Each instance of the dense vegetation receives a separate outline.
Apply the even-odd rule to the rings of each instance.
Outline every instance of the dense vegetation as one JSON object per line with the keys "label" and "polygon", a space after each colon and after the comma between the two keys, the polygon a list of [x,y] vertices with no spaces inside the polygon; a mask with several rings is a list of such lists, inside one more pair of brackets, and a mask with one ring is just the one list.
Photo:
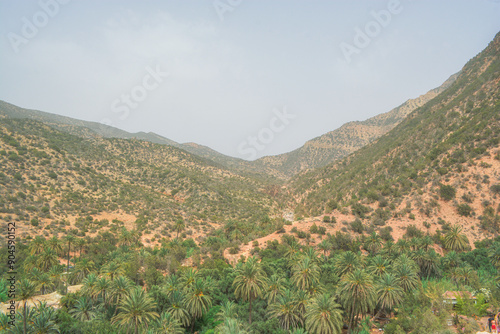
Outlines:
{"label": "dense vegetation", "polygon": [[[500,289],[498,271],[500,267],[500,238],[484,240],[471,250],[459,227],[453,226],[449,231],[430,236],[415,230],[422,237],[410,237],[410,233],[397,242],[385,241],[377,234],[353,239],[347,234],[328,235],[318,249],[300,244],[292,235],[284,234],[281,243],[274,241],[256,251],[253,256],[230,267],[222,258],[209,258],[193,268],[180,266],[179,262],[200,248],[190,239],[174,239],[155,248],[143,247],[134,236],[123,231],[117,234],[105,232],[94,238],[80,238],[70,235],[64,238],[18,240],[16,265],[18,269],[17,298],[20,303],[15,327],[9,327],[7,315],[0,315],[0,328],[7,333],[22,333],[25,325],[28,333],[178,333],[197,331],[203,333],[340,333],[344,325],[350,333],[367,333],[372,326],[385,327],[385,333],[452,333],[447,323],[451,321],[464,329],[461,333],[475,333],[480,327],[475,318],[484,316],[500,307]],[[57,310],[44,304],[22,307],[29,297],[54,291],[63,295]],[[469,291],[477,303],[464,295],[453,310],[442,295],[447,291]],[[6,302],[7,282],[0,281],[0,298]],[[67,285],[83,284],[79,291],[67,293]],[[3,246],[0,258],[4,264],[7,260],[7,252]],[[69,264],[59,264],[59,257],[67,259]],[[210,251],[210,242],[202,246]]]}

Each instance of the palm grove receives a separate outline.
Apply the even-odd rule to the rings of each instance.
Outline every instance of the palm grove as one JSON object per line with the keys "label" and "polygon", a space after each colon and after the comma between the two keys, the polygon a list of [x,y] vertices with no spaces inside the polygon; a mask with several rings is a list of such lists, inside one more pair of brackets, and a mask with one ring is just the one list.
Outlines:
{"label": "palm grove", "polygon": [[[262,247],[254,247],[253,255],[231,266],[224,260],[217,244],[217,237],[209,237],[200,248],[190,239],[176,238],[155,248],[144,247],[133,233],[124,231],[118,236],[105,232],[95,237],[36,238],[20,242],[18,254],[21,279],[17,284],[19,305],[15,327],[8,327],[8,316],[1,314],[0,325],[4,333],[171,333],[197,332],[204,333],[341,333],[344,326],[351,333],[366,333],[374,325],[381,326],[391,319],[385,326],[385,333],[446,333],[448,319],[452,318],[470,333],[479,326],[471,317],[484,316],[488,308],[498,308],[500,298],[497,271],[500,266],[500,239],[477,242],[475,250],[470,250],[469,243],[459,226],[446,226],[432,236],[417,229],[408,229],[404,238],[394,242],[375,233],[354,238],[342,231],[326,237],[319,247],[308,246],[290,234],[283,234],[281,242],[273,241]],[[476,296],[476,305],[464,299],[454,311],[442,300],[445,290],[468,290]],[[57,310],[43,303],[28,305],[27,300],[36,295],[50,293],[54,290],[64,295]],[[212,255],[196,268],[180,266],[188,253],[199,252],[203,249]],[[66,293],[68,285],[83,284],[79,291]],[[6,281],[2,280],[1,299],[6,300]],[[66,258],[67,264],[60,264],[60,257]],[[435,249],[443,249],[445,254],[441,255]]]}

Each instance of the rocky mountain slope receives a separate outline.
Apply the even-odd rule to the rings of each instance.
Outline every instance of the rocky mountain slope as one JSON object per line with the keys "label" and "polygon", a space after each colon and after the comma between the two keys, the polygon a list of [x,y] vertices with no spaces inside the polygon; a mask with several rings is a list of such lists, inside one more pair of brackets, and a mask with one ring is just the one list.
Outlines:
{"label": "rocky mountain slope", "polygon": [[500,33],[495,38],[486,49],[467,63],[449,88],[410,114],[397,126],[375,142],[364,147],[341,161],[298,176],[293,179],[290,187],[297,200],[296,214],[302,216],[334,215],[346,220],[343,228],[347,230],[367,231],[380,230],[385,227],[408,229],[408,225],[433,226],[459,224],[467,228],[471,236],[479,237],[489,233],[497,235],[500,221],[500,88]]}
{"label": "rocky mountain slope", "polygon": [[458,73],[453,75],[440,86],[415,99],[410,99],[401,105],[388,112],[378,115],[364,121],[349,122],[337,129],[306,142],[303,146],[291,152],[273,156],[267,156],[257,160],[256,164],[276,169],[287,175],[294,175],[304,170],[325,166],[348,155],[362,147],[372,142],[389,131],[402,121],[405,117],[417,108],[422,106],[447,88],[456,80]]}

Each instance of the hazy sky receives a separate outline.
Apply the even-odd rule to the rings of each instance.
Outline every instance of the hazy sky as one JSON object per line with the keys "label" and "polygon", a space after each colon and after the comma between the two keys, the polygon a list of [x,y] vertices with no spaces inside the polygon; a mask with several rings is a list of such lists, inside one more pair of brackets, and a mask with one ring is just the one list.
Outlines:
{"label": "hazy sky", "polygon": [[178,142],[194,142],[206,145],[228,155],[249,159],[258,156],[281,153],[300,147],[304,142],[353,120],[362,120],[386,111],[439,85],[485,47],[500,29],[500,0],[400,1],[302,1],[284,0],[132,1],[58,0],[24,1],[0,0],[0,99],[17,105],[86,120],[107,123],[128,131],[152,131]]}

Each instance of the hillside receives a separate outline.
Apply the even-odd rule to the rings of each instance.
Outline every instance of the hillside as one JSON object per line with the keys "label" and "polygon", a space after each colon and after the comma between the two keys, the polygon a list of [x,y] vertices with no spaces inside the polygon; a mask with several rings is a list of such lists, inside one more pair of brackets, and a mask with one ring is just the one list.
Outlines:
{"label": "hillside", "polygon": [[0,100],[0,119],[26,119],[35,120],[50,126],[55,129],[80,137],[89,139],[99,137],[107,138],[136,139],[147,141],[153,143],[172,146],[206,159],[208,159],[220,165],[224,168],[230,168],[239,173],[246,173],[256,177],[264,178],[268,180],[273,179],[277,177],[282,179],[286,178],[284,174],[274,169],[267,166],[254,164],[244,160],[227,156],[216,151],[208,147],[194,143],[179,143],[152,132],[142,132],[132,133],[110,126],[95,122],[85,121],[73,118],[36,110],[22,108]]}
{"label": "hillside", "polygon": [[294,175],[302,171],[325,166],[333,162],[345,157],[364,146],[372,142],[389,131],[402,121],[405,117],[417,108],[422,106],[446,89],[456,80],[458,73],[453,75],[439,87],[431,90],[417,98],[408,100],[401,105],[385,113],[375,116],[364,121],[358,121],[346,123],[337,129],[308,141],[301,147],[288,153],[272,156],[266,156],[255,161],[255,164],[272,168],[280,171],[286,175]]}
{"label": "hillside", "polygon": [[48,125],[34,120],[20,119],[0,119],[0,219],[4,221],[17,220],[23,235],[43,234],[47,236],[67,233],[68,229],[74,229],[78,235],[93,234],[113,225],[116,231],[120,224],[109,224],[115,219],[141,231],[151,239],[169,237],[177,220],[184,221],[190,236],[206,235],[216,226],[232,220],[237,220],[248,225],[268,220],[275,213],[277,193],[274,189],[280,186],[237,174],[212,162],[171,146],[134,139],[105,138],[98,136],[84,138],[59,131]]}
{"label": "hillside", "polygon": [[[413,112],[397,126],[375,142],[362,148],[344,160],[298,176],[293,179],[290,187],[296,196],[297,201],[296,214],[312,216],[322,215],[345,216],[362,224],[361,231],[381,230],[382,226],[400,225],[405,230],[410,223],[421,227],[438,223],[446,228],[451,224],[459,223],[464,225],[474,240],[490,233],[498,235],[500,202],[499,198],[500,184],[500,89],[500,35],[499,33],[486,49],[467,63],[450,87],[433,99]],[[352,230],[352,225],[347,220],[343,228]]]}

